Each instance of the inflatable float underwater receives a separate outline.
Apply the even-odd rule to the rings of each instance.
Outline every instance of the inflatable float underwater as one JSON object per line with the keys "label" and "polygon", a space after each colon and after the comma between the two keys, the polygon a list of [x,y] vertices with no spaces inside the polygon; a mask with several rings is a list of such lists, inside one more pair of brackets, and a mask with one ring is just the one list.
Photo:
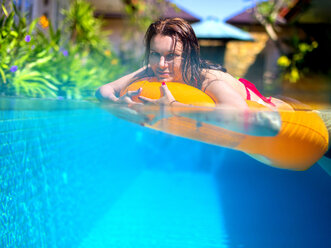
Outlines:
{"label": "inflatable float underwater", "polygon": [[[221,118],[212,111],[216,110],[214,101],[206,94],[200,90],[191,86],[181,83],[167,82],[167,86],[176,100],[182,103],[188,104],[191,106],[182,108],[177,106],[167,107],[169,114],[163,114],[161,118],[154,118],[156,114],[146,112],[150,122],[146,121],[142,124],[147,127],[178,136],[233,149],[244,152],[261,162],[274,167],[295,170],[306,170],[322,158],[329,148],[329,134],[325,124],[321,117],[315,111],[295,110],[286,108],[279,108],[275,110],[256,102],[247,100],[247,103],[252,113],[271,115],[272,119],[276,116],[281,121],[277,131],[270,135],[266,135],[258,136],[235,131],[221,125],[214,125],[213,120],[209,122],[210,117]],[[142,88],[140,95],[153,99],[157,99],[161,97],[161,82],[138,81],[133,83],[120,93],[123,95],[128,91],[134,91]],[[261,129],[268,129],[268,120],[266,123],[262,121]],[[245,113],[233,112],[231,116],[245,116]],[[238,122],[237,125],[245,125],[244,129],[248,129],[247,124]],[[139,102],[138,96],[134,96],[133,100]],[[141,107],[143,112],[145,107]],[[229,122],[233,125],[233,120]],[[225,113],[223,117],[227,118]]]}

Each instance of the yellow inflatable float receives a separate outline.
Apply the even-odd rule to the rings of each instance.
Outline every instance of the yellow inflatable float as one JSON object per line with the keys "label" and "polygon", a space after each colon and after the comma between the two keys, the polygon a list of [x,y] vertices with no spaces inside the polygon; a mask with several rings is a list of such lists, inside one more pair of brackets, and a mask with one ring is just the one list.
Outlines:
{"label": "yellow inflatable float", "polygon": [[[156,123],[144,126],[171,134],[241,151],[268,165],[280,168],[296,170],[306,170],[320,159],[327,150],[329,139],[327,129],[323,121],[318,114],[312,111],[304,111],[282,110],[278,110],[281,120],[281,128],[277,135],[270,137],[247,135],[202,122],[200,123],[194,119],[176,115],[160,119]],[[213,107],[216,105],[209,96],[200,90],[188,85],[179,83],[167,82],[167,86],[177,101],[183,103],[201,107]],[[160,82],[139,81],[131,84],[128,88],[122,91],[121,96],[128,91],[133,91],[142,88],[141,95],[149,98],[156,99],[161,97]],[[267,107],[256,102],[247,100],[248,105],[253,110],[258,109],[262,111],[268,110]],[[139,102],[138,98],[134,97],[135,101]]]}

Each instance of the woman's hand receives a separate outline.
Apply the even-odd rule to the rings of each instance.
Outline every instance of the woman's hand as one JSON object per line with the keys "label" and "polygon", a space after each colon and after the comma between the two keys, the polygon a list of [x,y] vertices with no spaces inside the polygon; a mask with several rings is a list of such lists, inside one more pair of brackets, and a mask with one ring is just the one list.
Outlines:
{"label": "woman's hand", "polygon": [[133,91],[127,91],[126,94],[116,99],[118,100],[114,101],[117,103],[122,103],[130,105],[142,104],[143,103],[138,103],[132,100],[132,97],[135,96],[139,95],[141,93],[142,89],[142,88],[137,89],[139,90]]}
{"label": "woman's hand", "polygon": [[176,101],[172,94],[168,88],[165,82],[162,82],[161,88],[160,86],[162,92],[161,92],[163,96],[161,98],[157,99],[152,99],[142,96],[137,97],[144,102],[146,104],[163,105],[172,105],[170,104]]}
{"label": "woman's hand", "polygon": [[115,96],[115,92],[112,87],[107,87],[109,88],[104,87],[100,87],[97,91],[96,93],[96,97],[101,101],[105,103],[121,103],[129,105],[142,104],[140,103],[134,102],[132,99],[132,97],[140,94],[142,89],[140,87],[138,90],[134,91],[129,91],[124,95],[120,97]]}

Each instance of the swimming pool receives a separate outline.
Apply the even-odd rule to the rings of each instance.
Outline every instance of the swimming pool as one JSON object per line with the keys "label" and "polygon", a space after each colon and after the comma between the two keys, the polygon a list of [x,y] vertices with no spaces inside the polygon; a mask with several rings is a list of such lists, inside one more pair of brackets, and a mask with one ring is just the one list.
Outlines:
{"label": "swimming pool", "polygon": [[317,164],[305,172],[295,172],[268,167],[239,152],[168,135],[117,118],[93,103],[55,100],[0,98],[0,189],[0,247],[77,247],[81,248],[100,247],[243,247],[331,247],[331,178]]}

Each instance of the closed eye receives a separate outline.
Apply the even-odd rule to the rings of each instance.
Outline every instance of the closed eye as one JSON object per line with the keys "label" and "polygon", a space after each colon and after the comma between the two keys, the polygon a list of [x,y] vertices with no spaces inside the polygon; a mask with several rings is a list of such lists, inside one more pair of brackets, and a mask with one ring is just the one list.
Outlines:
{"label": "closed eye", "polygon": [[170,61],[174,59],[175,55],[174,53],[171,53],[167,55],[165,59],[168,61]]}
{"label": "closed eye", "polygon": [[160,58],[160,54],[156,52],[152,52],[151,51],[150,56],[152,59]]}

